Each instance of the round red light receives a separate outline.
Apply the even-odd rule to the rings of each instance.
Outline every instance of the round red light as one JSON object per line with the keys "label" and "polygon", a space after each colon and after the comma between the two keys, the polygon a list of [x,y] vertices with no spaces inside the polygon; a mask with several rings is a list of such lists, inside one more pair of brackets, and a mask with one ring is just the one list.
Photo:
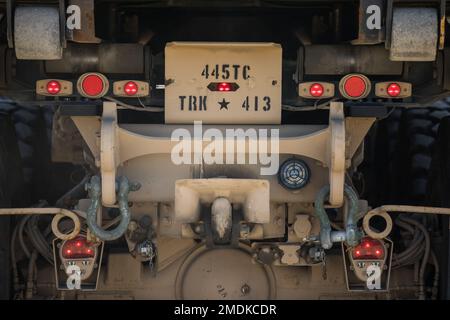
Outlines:
{"label": "round red light", "polygon": [[345,94],[352,98],[357,98],[361,97],[366,93],[367,87],[366,82],[362,77],[358,76],[349,76],[345,81],[343,87]]}
{"label": "round red light", "polygon": [[61,84],[57,81],[53,80],[48,82],[46,88],[48,93],[54,95],[58,94],[61,90]]}
{"label": "round red light", "polygon": [[400,86],[396,83],[392,83],[388,85],[387,91],[388,95],[392,97],[396,97],[400,95],[401,90]]}
{"label": "round red light", "polygon": [[131,81],[130,81],[125,84],[124,89],[125,93],[130,96],[135,95],[138,91],[138,86],[135,82]]}
{"label": "round red light", "polygon": [[104,89],[105,86],[104,81],[99,75],[95,74],[88,74],[90,75],[85,76],[82,82],[81,86],[83,91],[87,96],[91,97],[95,97],[99,96],[103,93]]}
{"label": "round red light", "polygon": [[318,83],[315,83],[311,85],[309,90],[311,95],[311,96],[315,97],[319,97],[323,95],[324,91],[324,89],[322,85]]}

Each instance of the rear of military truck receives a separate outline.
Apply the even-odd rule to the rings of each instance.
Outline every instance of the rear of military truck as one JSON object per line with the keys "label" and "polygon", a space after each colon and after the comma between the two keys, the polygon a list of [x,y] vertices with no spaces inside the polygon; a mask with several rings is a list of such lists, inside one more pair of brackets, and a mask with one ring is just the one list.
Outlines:
{"label": "rear of military truck", "polygon": [[4,252],[0,257],[2,298],[9,299],[225,299],[448,299],[448,170],[447,165],[450,76],[446,1],[406,1],[376,0],[340,1],[116,1],[71,0],[67,1],[0,1],[0,121],[1,223]]}

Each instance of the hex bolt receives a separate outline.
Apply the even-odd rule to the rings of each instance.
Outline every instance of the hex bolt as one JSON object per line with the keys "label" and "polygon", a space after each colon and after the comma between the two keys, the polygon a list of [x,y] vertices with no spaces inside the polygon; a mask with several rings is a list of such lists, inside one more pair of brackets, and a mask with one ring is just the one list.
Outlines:
{"label": "hex bolt", "polygon": [[241,288],[241,291],[243,295],[245,295],[249,294],[249,293],[251,289],[249,285],[248,284],[244,284]]}

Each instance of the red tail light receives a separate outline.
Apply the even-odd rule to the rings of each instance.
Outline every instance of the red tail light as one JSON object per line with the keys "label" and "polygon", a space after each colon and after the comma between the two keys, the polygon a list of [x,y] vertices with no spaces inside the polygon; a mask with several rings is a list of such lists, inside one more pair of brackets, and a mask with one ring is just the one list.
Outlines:
{"label": "red tail light", "polygon": [[396,83],[392,83],[388,85],[387,92],[389,96],[394,97],[398,97],[400,95],[401,91],[400,85],[399,85]]}
{"label": "red tail light", "polygon": [[109,82],[107,78],[103,75],[99,73],[85,73],[78,79],[77,86],[79,92],[82,96],[90,98],[99,98],[103,96],[108,92],[109,88]]}
{"label": "red tail light", "polygon": [[56,81],[57,80],[53,80],[48,82],[46,88],[48,93],[52,95],[54,95],[58,94],[61,90],[61,86],[60,82]]}
{"label": "red tail light", "polygon": [[334,96],[335,92],[335,87],[333,83],[323,82],[302,82],[304,83],[299,83],[298,88],[298,95],[303,98],[312,99],[317,99],[330,98]]}
{"label": "red tail light", "polygon": [[395,81],[396,82],[382,82],[376,83],[375,88],[375,96],[383,98],[406,98],[412,96],[412,87],[411,83]]}
{"label": "red tail light", "polygon": [[211,83],[208,85],[208,89],[211,91],[226,92],[232,92],[236,91],[239,87],[238,84],[234,83],[226,82],[222,82],[218,83]]}
{"label": "red tail light", "polygon": [[342,78],[339,84],[339,88],[341,93],[343,97],[354,100],[361,99],[367,97],[370,92],[371,87],[370,80],[366,76],[359,74],[349,74]]}
{"label": "red tail light", "polygon": [[149,82],[134,80],[124,80],[120,81],[113,82],[113,94],[116,96],[133,98],[142,97],[148,96],[150,92],[150,87],[148,83]]}
{"label": "red tail light", "polygon": [[130,81],[126,83],[124,87],[124,90],[127,95],[131,96],[135,95],[138,91],[138,86],[135,82],[131,81]]}
{"label": "red tail light", "polygon": [[311,95],[311,96],[316,97],[321,97],[323,95],[324,91],[324,89],[322,85],[318,83],[315,83],[311,85],[309,91]]}
{"label": "red tail light", "polygon": [[385,248],[382,242],[378,240],[366,237],[362,240],[360,244],[352,249],[352,256],[354,260],[377,260],[384,259],[385,252]]}
{"label": "red tail light", "polygon": [[85,237],[76,237],[75,239],[64,241],[61,251],[62,257],[66,259],[77,259],[94,258],[95,254],[96,247],[89,244]]}
{"label": "red tail light", "polygon": [[73,94],[73,86],[70,81],[55,79],[45,79],[43,80],[38,80],[36,83],[36,93],[40,95],[49,96],[65,96]]}

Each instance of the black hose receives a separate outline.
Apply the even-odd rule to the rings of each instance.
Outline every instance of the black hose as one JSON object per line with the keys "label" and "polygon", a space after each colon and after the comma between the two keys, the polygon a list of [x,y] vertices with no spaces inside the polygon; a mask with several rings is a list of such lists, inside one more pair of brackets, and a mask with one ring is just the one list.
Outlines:
{"label": "black hose", "polygon": [[416,220],[405,217],[400,217],[398,218],[411,224],[412,224],[422,231],[425,237],[425,251],[420,268],[419,275],[420,273],[419,284],[420,284],[419,291],[419,299],[424,300],[425,298],[425,289],[424,291],[425,283],[425,273],[426,265],[427,265],[430,253],[430,248],[431,244],[430,237],[427,230],[426,229],[422,224],[417,221]]}
{"label": "black hose", "polygon": [[62,196],[55,202],[55,206],[58,208],[65,208],[65,200],[68,198],[77,198],[77,194],[78,195],[85,191],[85,186],[87,182],[88,184],[91,175],[90,174],[86,174],[86,175],[77,185],[67,192]]}

